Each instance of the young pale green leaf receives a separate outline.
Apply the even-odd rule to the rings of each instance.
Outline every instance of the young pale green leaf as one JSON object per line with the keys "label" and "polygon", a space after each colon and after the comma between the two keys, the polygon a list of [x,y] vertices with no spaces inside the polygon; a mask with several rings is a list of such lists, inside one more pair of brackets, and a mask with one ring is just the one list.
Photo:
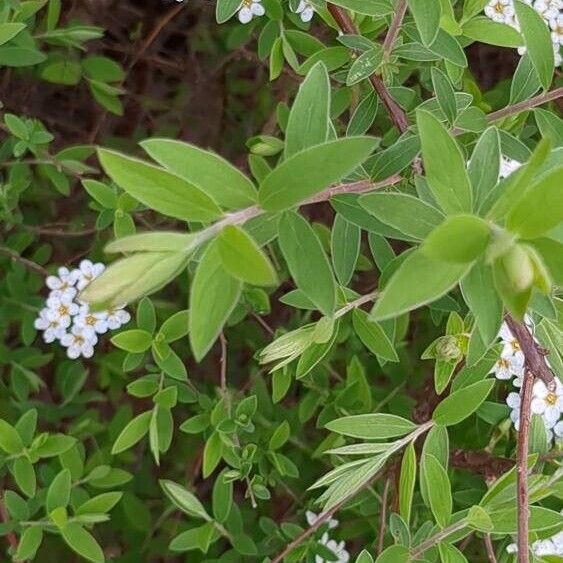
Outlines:
{"label": "young pale green leaf", "polygon": [[46,500],[46,507],[47,513],[50,513],[57,508],[63,507],[63,508],[67,506],[70,500],[71,486],[71,474],[68,469],[64,469],[55,476],[48,489]]}
{"label": "young pale green leaf", "polygon": [[20,436],[16,429],[3,419],[0,419],[0,446],[7,454],[15,454],[19,453],[23,450],[24,446]]}
{"label": "young pale green leaf", "polygon": [[491,230],[489,224],[479,217],[472,215],[452,215],[429,234],[422,246],[422,251],[431,258],[451,263],[463,264],[472,262],[483,254],[489,242]]}
{"label": "young pale green leaf", "polygon": [[152,411],[147,411],[138,415],[127,424],[120,433],[114,443],[111,451],[112,455],[118,454],[130,448],[141,440],[149,430],[149,427]]}
{"label": "young pale green leaf", "polygon": [[500,144],[500,139],[497,127],[489,127],[480,137],[473,151],[468,167],[468,172],[473,190],[474,198],[474,208],[478,210],[483,200],[484,202],[498,182],[501,157]]}
{"label": "young pale green leaf", "polygon": [[298,288],[326,315],[331,315],[335,307],[335,281],[326,255],[317,234],[306,220],[294,212],[284,214],[279,225],[279,243],[290,272]]}
{"label": "young pale green leaf", "polygon": [[452,506],[451,485],[446,471],[440,462],[432,455],[427,453],[423,455],[420,468],[421,474],[421,478],[425,483],[425,487],[428,494],[428,499],[432,513],[436,521],[441,528],[445,528],[448,525],[452,510]]}
{"label": "young pale green leaf", "polygon": [[166,342],[173,342],[185,336],[189,331],[189,310],[182,310],[169,317],[162,325],[159,332],[163,337]]}
{"label": "young pale green leaf", "polygon": [[493,530],[493,524],[491,519],[486,511],[479,505],[475,505],[470,508],[467,515],[467,522],[469,527],[476,530],[484,532],[489,532]]}
{"label": "young pale green leaf", "polygon": [[402,459],[399,486],[399,511],[404,521],[408,524],[410,520],[416,477],[416,452],[412,441],[406,448]]}
{"label": "young pale green leaf", "polygon": [[379,320],[391,318],[436,300],[452,289],[467,272],[471,265],[451,263],[433,259],[419,250],[411,253],[401,264],[391,277],[385,286],[371,314],[372,318]]}
{"label": "young pale green leaf", "polygon": [[542,176],[515,204],[509,211],[506,222],[506,228],[524,238],[532,239],[539,237],[559,224],[563,221],[563,201],[561,191],[563,184],[563,165]]}
{"label": "young pale green leaf", "polygon": [[415,0],[408,0],[408,7],[413,16],[423,44],[427,46],[431,45],[436,38],[440,27],[441,9],[441,4],[439,1]]}
{"label": "young pale green leaf", "polygon": [[159,482],[161,487],[167,496],[176,507],[188,515],[194,517],[203,519],[209,521],[211,519],[204,507],[194,494],[189,491],[184,487],[170,480],[160,480]]}
{"label": "young pale green leaf", "polygon": [[383,48],[379,45],[374,45],[372,48],[364,52],[354,61],[349,70],[346,79],[346,85],[351,86],[360,82],[375,73],[383,60]]}
{"label": "young pale green leaf", "polygon": [[328,137],[330,120],[330,83],[326,67],[323,62],[318,62],[310,70],[300,87],[290,112],[285,134],[285,157],[288,158],[304,149],[326,142]]}
{"label": "young pale green leaf", "polygon": [[376,559],[376,563],[409,563],[411,560],[410,553],[408,548],[402,545],[392,545],[386,548]]}
{"label": "young pale green leaf", "polygon": [[241,5],[240,0],[217,0],[216,5],[216,19],[217,23],[221,24],[226,22],[238,11]]}
{"label": "young pale green leaf", "polygon": [[61,534],[66,544],[75,552],[85,559],[93,563],[105,563],[105,558],[104,553],[94,537],[77,522],[70,522],[61,530]]}
{"label": "young pale green leaf", "polygon": [[33,464],[25,457],[18,457],[14,462],[12,470],[16,483],[23,493],[32,498],[36,492],[36,476]]}
{"label": "young pale green leaf", "polygon": [[407,194],[399,193],[374,193],[361,196],[359,200],[360,205],[376,218],[409,236],[419,240],[426,238],[444,219],[444,215],[439,210],[418,198]]}
{"label": "young pale green leaf", "polygon": [[232,225],[225,227],[219,235],[217,241],[219,252],[224,268],[233,276],[242,281],[253,285],[264,286],[276,285],[278,281],[275,270],[268,258],[255,241],[247,232],[236,226]]}
{"label": "young pale green leaf", "polygon": [[0,23],[0,46],[8,42],[26,28],[26,25],[23,23]]}
{"label": "young pale green leaf", "polygon": [[43,529],[39,526],[30,526],[25,528],[19,540],[16,552],[14,556],[14,560],[20,562],[33,560],[43,540]]}
{"label": "young pale green leaf", "polygon": [[341,285],[348,285],[353,275],[360,251],[361,237],[361,231],[359,227],[345,219],[342,215],[337,214],[334,221],[331,236],[331,257],[334,271],[338,280]]}
{"label": "young pale green leaf", "polygon": [[456,142],[446,129],[435,116],[426,111],[417,111],[417,123],[419,131],[427,181],[437,201],[446,213],[470,212],[472,207],[472,190],[464,160],[461,151]]}
{"label": "young pale green leaf", "polygon": [[392,414],[376,413],[374,414],[365,414],[348,416],[331,421],[324,426],[329,430],[347,436],[365,439],[383,439],[406,435],[417,428],[416,424],[404,418]]}
{"label": "young pale green leaf", "polygon": [[76,515],[80,515],[92,513],[108,513],[121,499],[124,493],[116,491],[103,493],[89,499],[76,508],[75,513]]}
{"label": "young pale green leaf", "polygon": [[221,206],[230,209],[235,209],[253,205],[257,198],[257,192],[252,182],[240,171],[220,156],[212,152],[204,150],[191,144],[171,139],[152,138],[140,143],[143,149],[159,164],[201,190]]}
{"label": "young pale green leaf", "polygon": [[112,344],[121,349],[131,353],[141,353],[146,351],[152,345],[152,334],[144,330],[136,329],[124,331],[111,338]]}
{"label": "young pale green leaf", "polygon": [[98,181],[90,179],[82,180],[82,185],[91,197],[98,203],[104,207],[110,209],[116,208],[118,199],[116,193],[107,185]]}
{"label": "young pale green leaf", "polygon": [[345,177],[356,168],[367,158],[378,143],[378,139],[367,137],[346,137],[311,147],[293,155],[278,166],[261,183],[259,194],[259,204],[268,211],[281,211],[293,207]]}
{"label": "young pale green leaf", "polygon": [[109,253],[150,252],[178,252],[184,249],[187,254],[194,246],[197,238],[197,234],[185,234],[173,232],[159,231],[161,232],[150,232],[137,234],[120,238],[106,245],[105,251]]}
{"label": "young pale green leaf", "polygon": [[241,290],[241,282],[230,274],[223,266],[217,242],[215,241],[209,245],[198,266],[190,290],[190,307],[189,324],[190,340],[193,352],[197,361],[201,360],[209,350],[217,338],[229,316],[238,302]]}
{"label": "young pale green leaf", "polygon": [[552,80],[554,69],[554,53],[549,29],[542,17],[533,7],[520,0],[515,0],[514,6],[528,55],[536,71],[544,90],[548,89]]}
{"label": "young pale green leaf", "polygon": [[485,400],[494,385],[494,380],[481,381],[458,390],[452,393],[441,402],[437,406],[433,413],[432,418],[436,423],[445,426],[455,425],[469,417],[472,413],[476,411]]}
{"label": "young pale green leaf", "polygon": [[516,48],[524,45],[524,40],[519,32],[509,25],[493,21],[487,17],[483,16],[479,16],[473,18],[465,23],[462,28],[464,36],[479,42],[504,47]]}
{"label": "young pale green leaf", "polygon": [[457,116],[457,106],[454,89],[447,75],[436,67],[432,67],[431,71],[433,88],[440,108],[446,117],[450,125],[453,124]]}
{"label": "young pale green leaf", "polygon": [[445,542],[438,543],[438,549],[442,563],[467,563],[468,561],[461,551],[453,545]]}
{"label": "young pale green leaf", "polygon": [[212,498],[213,515],[218,522],[223,523],[228,519],[233,503],[233,482],[229,480],[225,479],[225,470],[216,479],[213,487]]}
{"label": "young pale green leaf", "polygon": [[204,447],[202,466],[202,473],[204,478],[208,478],[216,468],[221,460],[223,448],[223,444],[219,432],[214,432],[207,440]]}
{"label": "young pale green leaf", "polygon": [[98,156],[104,170],[115,183],[136,199],[148,207],[162,214],[187,221],[212,221],[220,217],[222,213],[220,209],[212,198],[199,188],[177,175],[140,160],[105,149],[98,149]]}
{"label": "young pale green leaf", "polygon": [[352,316],[354,330],[365,346],[374,354],[386,360],[393,362],[398,362],[399,358],[392,343],[380,324],[369,319],[369,315],[364,311],[360,309],[354,309]]}

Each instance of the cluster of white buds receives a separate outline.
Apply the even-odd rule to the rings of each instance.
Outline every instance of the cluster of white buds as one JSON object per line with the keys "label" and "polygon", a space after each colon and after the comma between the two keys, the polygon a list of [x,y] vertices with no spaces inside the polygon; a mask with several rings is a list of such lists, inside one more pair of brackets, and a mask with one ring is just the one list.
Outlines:
{"label": "cluster of white buds", "polygon": [[[547,438],[550,443],[554,436],[558,442],[563,438],[563,421],[560,417],[563,413],[563,383],[556,377],[554,390],[550,390],[543,381],[539,380],[534,383],[531,407],[531,412],[540,416],[545,424]],[[503,324],[499,333],[503,346],[500,357],[493,367],[492,372],[498,380],[511,380],[514,387],[521,388],[525,367],[525,360],[524,355],[517,340],[512,334],[507,325]],[[521,398],[519,392],[510,392],[506,399],[506,403],[511,409],[510,417],[516,430],[519,430],[520,420]],[[530,318],[526,316],[525,321],[527,326],[533,331],[533,324]]]}
{"label": "cluster of white buds", "polygon": [[[238,10],[238,18],[241,23],[246,24],[252,21],[253,17],[259,17],[265,15],[265,9],[260,0],[243,0]],[[295,13],[299,15],[302,21],[305,23],[310,22],[314,14],[314,9],[311,3],[307,0],[299,0],[299,3],[295,9]]]}
{"label": "cluster of white buds", "polygon": [[[336,560],[330,560],[336,563],[347,563],[350,559],[350,555],[346,548],[345,541],[338,542],[330,538],[327,530],[318,542],[328,548],[337,558]],[[306,514],[307,523],[311,526],[316,522],[319,516],[311,511],[307,511]],[[338,526],[338,521],[331,517],[327,522],[330,531]],[[315,563],[327,563],[329,562],[319,555],[315,555]]]}
{"label": "cluster of white buds", "polygon": [[57,276],[52,275],[47,277],[46,284],[50,291],[45,306],[40,312],[34,324],[35,328],[43,332],[43,338],[46,343],[51,343],[57,341],[66,348],[67,356],[73,360],[81,356],[87,358],[92,357],[99,335],[118,328],[130,321],[130,314],[121,307],[112,310],[98,311],[91,311],[89,305],[79,300],[79,293],[85,289],[89,283],[103,272],[106,267],[100,263],[93,264],[90,260],[83,260],[76,269],[70,270],[65,267],[58,268]]}
{"label": "cluster of white buds", "polygon": [[[563,0],[523,0],[528,4],[534,8],[541,16],[550,30],[553,46],[556,66],[560,66],[563,61],[560,51],[563,41]],[[515,12],[513,0],[490,0],[484,9],[485,14],[491,19],[496,22],[506,24],[520,31],[520,27]],[[520,47],[517,51],[521,54],[525,54],[525,47]]]}

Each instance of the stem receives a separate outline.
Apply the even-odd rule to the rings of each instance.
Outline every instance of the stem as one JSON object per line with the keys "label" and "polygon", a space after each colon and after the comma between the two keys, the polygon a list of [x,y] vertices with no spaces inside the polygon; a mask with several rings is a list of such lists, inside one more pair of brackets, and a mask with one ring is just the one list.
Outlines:
{"label": "stem", "polygon": [[[409,125],[405,111],[396,103],[389,93],[381,77],[376,74],[372,74],[369,79],[378,95],[385,106],[391,120],[400,133],[404,133],[408,129]],[[343,33],[356,35],[358,33],[357,28],[345,10],[328,2],[327,6],[329,11]]]}
{"label": "stem", "polygon": [[[10,518],[6,509],[3,498],[3,494],[1,499],[0,497],[0,520],[5,524],[9,524]],[[15,551],[18,547],[18,541],[16,536],[14,532],[11,531],[6,534],[6,538],[9,545]]]}
{"label": "stem", "polygon": [[384,61],[388,59],[401,28],[402,22],[407,9],[407,0],[399,0],[396,11],[383,44]]}
{"label": "stem", "polygon": [[507,313],[505,320],[511,332],[518,342],[525,358],[526,365],[534,377],[541,379],[552,391],[555,387],[555,378],[545,359],[546,352],[539,347],[526,325],[520,322]]}
{"label": "stem", "polygon": [[0,253],[5,254],[10,257],[12,261],[20,263],[29,269],[45,277],[49,275],[48,271],[40,265],[19,255],[18,253],[11,249],[6,247],[0,247]]}
{"label": "stem", "polygon": [[484,537],[484,542],[487,554],[489,561],[489,563],[497,563],[497,560],[492,542],[490,534],[485,534]]}
{"label": "stem", "polygon": [[517,536],[518,558],[519,563],[529,563],[529,547],[528,543],[529,529],[529,502],[528,479],[528,465],[527,461],[528,457],[532,394],[534,379],[534,373],[526,366],[521,392],[521,403],[517,450],[517,493],[518,515],[518,532]]}
{"label": "stem", "polygon": [[377,545],[377,553],[378,555],[383,551],[385,534],[387,510],[387,505],[391,479],[392,478],[388,477],[385,483],[381,505],[381,509],[379,527],[379,531]]}
{"label": "stem", "polygon": [[421,555],[439,543],[446,538],[458,531],[462,530],[467,525],[465,520],[461,520],[461,521],[445,528],[416,547],[413,550],[410,557],[413,561],[420,558]]}
{"label": "stem", "polygon": [[378,290],[361,296],[353,301],[348,303],[344,306],[335,312],[334,317],[336,319],[340,318],[345,315],[352,310],[357,308],[364,304],[372,301],[376,299],[379,294]]}
{"label": "stem", "polygon": [[563,97],[563,86],[555,89],[507,107],[498,110],[487,115],[487,121],[492,122],[535,107],[557,99]]}

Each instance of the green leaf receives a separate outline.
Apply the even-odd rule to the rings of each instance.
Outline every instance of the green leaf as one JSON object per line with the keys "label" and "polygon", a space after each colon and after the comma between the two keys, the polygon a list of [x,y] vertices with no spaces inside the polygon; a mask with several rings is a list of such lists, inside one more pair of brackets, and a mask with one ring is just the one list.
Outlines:
{"label": "green leaf", "polygon": [[434,301],[448,292],[462,279],[468,270],[469,266],[465,264],[454,264],[433,259],[418,251],[411,252],[390,278],[376,303],[371,315],[376,321],[394,317],[411,310]]}
{"label": "green leaf", "polygon": [[472,207],[472,191],[463,156],[456,142],[445,128],[434,115],[426,111],[417,111],[417,120],[421,141],[422,152],[426,174],[426,178],[434,196],[444,211],[448,213],[470,212]]}
{"label": "green leaf", "polygon": [[485,16],[477,16],[466,22],[462,27],[463,35],[475,41],[503,47],[515,48],[524,45],[524,40],[519,32],[509,25],[503,23],[495,22]]}
{"label": "green leaf", "polygon": [[407,547],[400,545],[391,545],[384,550],[376,559],[376,563],[407,563],[411,561],[409,549]]}
{"label": "green leaf", "polygon": [[189,331],[189,310],[182,310],[169,317],[162,325],[159,332],[164,338],[165,342],[174,342],[185,336]]}
{"label": "green leaf", "polygon": [[440,108],[446,117],[450,125],[453,124],[457,116],[457,107],[455,93],[449,78],[448,78],[446,74],[436,67],[432,67],[431,71],[433,88]]}
{"label": "green leaf", "polygon": [[207,520],[212,520],[201,503],[194,494],[189,491],[184,487],[170,480],[160,480],[159,482],[161,487],[167,496],[176,507],[186,514],[190,516]]}
{"label": "green leaf", "polygon": [[230,224],[222,230],[218,237],[218,247],[223,265],[230,274],[241,281],[258,286],[270,286],[278,284],[276,273],[269,259],[250,235],[239,227]]}
{"label": "green leaf", "polygon": [[408,7],[413,16],[423,44],[427,46],[431,45],[436,38],[439,30],[441,14],[441,4],[437,1],[428,2],[427,0],[408,0]]}
{"label": "green leaf", "polygon": [[394,9],[388,0],[333,0],[331,3],[348,9],[357,13],[372,16],[380,17],[390,13]]}
{"label": "green leaf", "polygon": [[337,214],[334,221],[331,236],[331,255],[334,271],[338,280],[341,285],[348,285],[352,278],[356,265],[360,251],[361,239],[361,231],[359,227],[348,221],[342,215]]}
{"label": "green leaf", "polygon": [[80,64],[71,60],[61,60],[63,61],[48,62],[41,67],[40,74],[41,78],[46,81],[51,83],[71,86],[79,83],[82,77],[82,70]]}
{"label": "green leaf", "polygon": [[326,67],[323,62],[318,62],[311,69],[301,84],[290,113],[285,133],[285,157],[288,158],[304,149],[326,142],[328,137],[330,120],[330,86],[328,74]]}
{"label": "green leaf", "polygon": [[410,521],[416,478],[416,452],[412,441],[405,450],[402,461],[399,483],[399,511],[404,521],[408,524]]}
{"label": "green leaf", "polygon": [[462,388],[452,393],[441,402],[437,406],[433,413],[432,418],[437,424],[448,426],[455,425],[469,417],[472,413],[476,411],[485,400],[494,385],[494,380],[484,380]]}
{"label": "green leaf", "polygon": [[349,121],[346,133],[347,136],[362,135],[366,133],[370,128],[375,120],[379,105],[379,98],[375,92],[369,92],[359,103]]}
{"label": "green leaf", "polygon": [[452,510],[452,504],[451,487],[446,470],[434,456],[430,454],[424,454],[421,461],[421,479],[424,480],[426,489],[428,494],[428,499],[432,513],[436,521],[441,528],[446,527],[449,522]]}
{"label": "green leaf", "polygon": [[188,182],[196,186],[220,205],[229,209],[235,209],[253,205],[257,198],[256,190],[252,182],[243,173],[217,154],[202,149],[191,144],[172,139],[152,138],[140,143],[143,149],[159,164]]}
{"label": "green leaf", "polygon": [[365,439],[384,439],[402,436],[411,432],[417,428],[416,424],[404,418],[390,414],[376,413],[374,414],[365,414],[348,416],[331,421],[324,426],[329,430],[347,436]]}
{"label": "green leaf", "polygon": [[8,45],[4,45],[0,47],[0,66],[5,66],[17,68],[37,65],[45,61],[47,56],[37,49],[31,46],[23,47]]}
{"label": "green leaf", "polygon": [[524,238],[532,239],[538,237],[555,227],[563,220],[563,204],[561,198],[561,187],[563,183],[563,166],[544,174],[536,183],[534,183],[509,211],[506,221],[506,228]]}
{"label": "green leaf", "polygon": [[346,85],[351,86],[360,82],[375,73],[383,60],[383,48],[379,45],[375,45],[374,47],[364,52],[355,60],[353,62],[348,72],[346,79]]}
{"label": "green leaf", "polygon": [[75,513],[76,515],[80,515],[92,513],[107,513],[121,500],[123,493],[114,491],[112,492],[103,493],[89,499],[76,508]]}
{"label": "green leaf", "polygon": [[[535,506],[530,506],[529,528],[531,532],[552,529],[555,533],[563,524],[563,515],[558,512],[543,507]],[[510,508],[488,513],[493,523],[495,534],[513,534],[517,532],[517,507],[510,507]]]}
{"label": "green leaf", "polygon": [[0,46],[8,42],[23,30],[27,26],[23,23],[0,23]]}
{"label": "green leaf", "polygon": [[104,563],[105,559],[103,551],[93,536],[80,525],[75,522],[70,522],[61,530],[61,534],[64,540],[69,547],[83,558],[94,563]]}
{"label": "green leaf", "polygon": [[149,349],[152,343],[152,334],[144,330],[136,329],[124,331],[111,338],[112,344],[121,349],[133,353],[142,353]]}
{"label": "green leaf", "polygon": [[112,253],[145,252],[177,252],[185,249],[186,254],[195,247],[196,234],[187,234],[172,232],[161,231],[159,232],[150,232],[137,234],[120,238],[107,244],[105,248],[105,252]]}
{"label": "green leaf", "polygon": [[105,208],[112,209],[116,208],[118,199],[116,193],[110,187],[103,183],[92,179],[87,179],[82,181],[82,185],[91,197],[97,202]]}
{"label": "green leaf", "polygon": [[515,0],[514,6],[525,44],[528,55],[535,69],[544,90],[548,89],[552,80],[554,69],[554,53],[549,29],[542,17],[533,7],[526,4],[520,0]]}
{"label": "green leaf", "polygon": [[364,311],[360,309],[354,309],[352,316],[354,330],[365,346],[374,354],[386,360],[393,362],[398,362],[399,358],[391,341],[381,326],[377,322],[369,320],[369,315]]}
{"label": "green leaf", "polygon": [[317,235],[308,222],[298,214],[292,212],[284,214],[279,225],[279,243],[290,272],[298,288],[326,315],[332,314],[335,307],[335,281],[328,260]]}
{"label": "green leaf", "polygon": [[532,97],[539,90],[541,86],[537,73],[527,54],[524,54],[521,58],[514,74],[511,85],[509,104],[512,105],[528,99]]}
{"label": "green leaf", "polygon": [[19,457],[14,461],[13,470],[14,478],[18,486],[24,494],[29,497],[35,496],[36,490],[36,476],[34,468],[31,462],[25,457]]}
{"label": "green leaf", "polygon": [[55,476],[48,489],[46,500],[46,510],[49,514],[58,508],[64,508],[69,505],[71,489],[71,474],[68,469],[64,469]]}
{"label": "green leaf", "polygon": [[467,563],[468,561],[461,551],[451,544],[444,542],[438,543],[438,549],[442,563]]}
{"label": "green leaf", "polygon": [[366,159],[378,143],[377,139],[366,137],[346,137],[308,148],[291,156],[268,174],[261,184],[259,194],[259,204],[268,211],[280,211],[291,208],[334,183],[339,181],[356,168]]}
{"label": "green leaf", "polygon": [[18,454],[24,449],[24,445],[19,434],[16,429],[3,419],[0,419],[0,446],[7,454]]}
{"label": "green leaf", "polygon": [[149,429],[149,426],[152,413],[151,411],[147,411],[138,415],[127,424],[120,433],[114,443],[111,451],[112,455],[118,454],[130,448],[142,439]]}
{"label": "green leaf", "polygon": [[214,432],[207,440],[204,447],[202,469],[203,478],[205,479],[211,475],[218,465],[221,460],[223,448],[223,444],[220,436],[218,432]]}
{"label": "green leaf", "polygon": [[468,167],[468,172],[473,190],[474,198],[474,208],[478,210],[482,202],[484,202],[498,183],[501,156],[500,143],[500,139],[497,127],[488,127],[480,137],[473,151]]}
{"label": "green leaf", "polygon": [[190,341],[195,358],[198,362],[205,356],[219,335],[229,316],[238,302],[241,291],[241,282],[229,274],[222,263],[218,245],[215,240],[209,245],[198,266],[190,290],[190,308],[189,323]]}
{"label": "green leaf", "polygon": [[225,470],[216,479],[213,487],[212,498],[213,513],[214,517],[218,522],[223,523],[227,521],[231,511],[233,503],[233,482],[229,480],[225,479]]}
{"label": "green leaf", "polygon": [[224,23],[230,19],[239,9],[241,5],[240,0],[217,0],[216,5],[216,20],[218,24]]}
{"label": "green leaf", "polygon": [[407,235],[418,240],[426,238],[444,219],[444,215],[434,207],[413,196],[401,193],[373,193],[359,197],[359,204],[376,218]]}
{"label": "green leaf", "polygon": [[490,224],[478,217],[473,215],[451,215],[427,237],[422,246],[422,252],[434,259],[452,263],[462,264],[474,261],[486,250],[491,234]]}
{"label": "green leaf", "polygon": [[160,213],[186,221],[213,221],[221,216],[221,211],[213,199],[196,186],[180,177],[146,162],[106,149],[98,149],[98,156],[104,170],[115,183],[136,199],[148,207]]}
{"label": "green leaf", "polygon": [[469,527],[476,530],[484,532],[489,532],[493,530],[493,524],[487,512],[479,505],[475,505],[470,508],[467,517],[467,522]]}
{"label": "green leaf", "polygon": [[28,561],[34,559],[37,551],[41,544],[43,539],[43,529],[39,526],[31,526],[26,528],[25,528],[19,540],[16,552],[14,556],[14,561]]}

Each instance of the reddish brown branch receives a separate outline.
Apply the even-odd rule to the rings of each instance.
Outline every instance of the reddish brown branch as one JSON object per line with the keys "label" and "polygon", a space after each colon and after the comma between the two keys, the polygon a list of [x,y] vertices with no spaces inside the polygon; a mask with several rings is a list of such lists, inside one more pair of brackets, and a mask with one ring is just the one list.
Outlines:
{"label": "reddish brown branch", "polygon": [[394,16],[384,41],[382,46],[384,54],[384,60],[387,60],[390,53],[391,52],[398,35],[401,28],[401,25],[407,9],[407,0],[399,0]]}
{"label": "reddish brown branch", "polygon": [[[372,74],[369,79],[381,100],[385,106],[391,120],[400,132],[403,133],[407,130],[409,125],[406,113],[395,101],[389,93],[381,77],[376,74]],[[345,10],[339,7],[329,3],[327,5],[330,12],[339,27],[343,33],[357,35],[358,31],[355,25]]]}
{"label": "reddish brown branch", "polygon": [[548,102],[557,100],[559,98],[563,97],[563,86],[555,89],[507,107],[498,110],[487,115],[488,122],[492,122],[514,114],[523,111],[530,109]]}
{"label": "reddish brown branch", "polygon": [[[3,523],[7,524],[10,520],[9,516],[4,503],[3,496],[0,500],[0,518]],[[16,536],[14,532],[7,532],[6,537],[8,543],[13,550],[16,550],[18,546],[18,541]]]}

